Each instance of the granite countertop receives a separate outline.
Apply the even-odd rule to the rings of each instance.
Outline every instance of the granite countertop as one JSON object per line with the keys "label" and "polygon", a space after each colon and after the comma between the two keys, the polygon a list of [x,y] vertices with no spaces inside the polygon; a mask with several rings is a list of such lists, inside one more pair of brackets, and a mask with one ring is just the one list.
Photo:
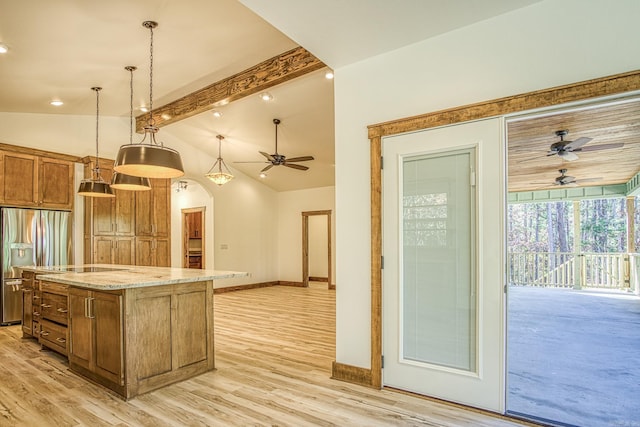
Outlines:
{"label": "granite countertop", "polygon": [[158,267],[96,264],[74,265],[46,267],[30,266],[20,267],[26,271],[35,272],[38,279],[85,288],[93,289],[112,290],[175,284],[241,277],[249,276],[245,272]]}

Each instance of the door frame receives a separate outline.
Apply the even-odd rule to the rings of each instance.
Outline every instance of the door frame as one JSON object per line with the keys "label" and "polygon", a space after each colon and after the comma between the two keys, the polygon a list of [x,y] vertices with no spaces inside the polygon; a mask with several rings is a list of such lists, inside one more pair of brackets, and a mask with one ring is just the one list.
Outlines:
{"label": "door frame", "polygon": [[309,216],[327,215],[327,249],[328,253],[327,262],[327,275],[328,289],[335,289],[335,286],[332,282],[332,241],[331,237],[332,233],[331,222],[332,214],[332,210],[322,210],[318,211],[310,211],[302,212],[302,281],[303,287],[309,287]]}
{"label": "door frame", "polygon": [[201,268],[205,269],[206,264],[205,259],[206,234],[205,225],[205,215],[206,209],[205,205],[200,207],[186,208],[181,209],[182,217],[182,262],[183,268],[188,268],[188,260],[185,267],[185,261],[188,255],[188,245],[189,237],[187,231],[187,214],[194,213],[201,212],[202,241],[201,252]]}
{"label": "door frame", "polygon": [[640,90],[640,70],[629,72],[571,84],[458,107],[426,114],[368,126],[368,138],[370,142],[370,184],[371,218],[371,348],[370,370],[333,362],[332,377],[373,387],[378,389],[382,386],[382,190],[382,137],[487,118],[501,116],[596,98],[622,94],[627,92]]}

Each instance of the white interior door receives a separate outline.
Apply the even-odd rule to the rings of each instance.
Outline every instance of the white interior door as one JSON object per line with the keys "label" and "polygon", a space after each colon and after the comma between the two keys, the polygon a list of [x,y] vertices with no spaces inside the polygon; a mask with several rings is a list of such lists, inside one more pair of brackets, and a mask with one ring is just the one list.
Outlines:
{"label": "white interior door", "polygon": [[383,138],[384,169],[383,174],[383,351],[384,357],[383,380],[384,385],[502,413],[504,409],[504,267],[503,226],[505,207],[503,119],[491,119],[464,124]]}

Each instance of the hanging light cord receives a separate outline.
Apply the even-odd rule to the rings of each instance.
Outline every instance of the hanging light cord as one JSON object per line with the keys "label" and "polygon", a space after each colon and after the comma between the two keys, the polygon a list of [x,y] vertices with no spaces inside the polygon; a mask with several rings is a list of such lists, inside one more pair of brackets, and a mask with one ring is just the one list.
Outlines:
{"label": "hanging light cord", "polygon": [[138,68],[134,66],[128,66],[124,68],[130,72],[130,144],[134,143],[132,139],[133,135],[133,72]]}
{"label": "hanging light cord", "polygon": [[142,142],[146,139],[147,135],[149,135],[149,143],[163,147],[163,143],[158,143],[155,138],[155,134],[158,130],[153,119],[153,58],[154,36],[153,29],[157,26],[157,22],[151,21],[146,21],[142,23],[144,27],[150,30],[150,59],[149,100],[149,117],[148,124],[145,128],[145,135]]}
{"label": "hanging light cord", "polygon": [[99,91],[103,88],[99,87],[94,87],[92,88],[96,93],[96,166],[94,169],[97,181],[101,181],[99,162],[99,153],[98,149],[99,133]]}

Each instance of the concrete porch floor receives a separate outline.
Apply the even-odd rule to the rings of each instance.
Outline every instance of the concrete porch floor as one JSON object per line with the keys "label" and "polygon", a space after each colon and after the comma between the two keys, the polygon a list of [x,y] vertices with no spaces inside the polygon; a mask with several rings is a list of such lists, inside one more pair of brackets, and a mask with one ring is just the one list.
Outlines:
{"label": "concrete porch floor", "polygon": [[509,411],[561,422],[565,424],[589,427],[604,426],[640,426],[640,298],[627,293],[612,291],[525,287],[510,287],[508,295],[507,342],[508,367],[507,386],[507,407]]}

